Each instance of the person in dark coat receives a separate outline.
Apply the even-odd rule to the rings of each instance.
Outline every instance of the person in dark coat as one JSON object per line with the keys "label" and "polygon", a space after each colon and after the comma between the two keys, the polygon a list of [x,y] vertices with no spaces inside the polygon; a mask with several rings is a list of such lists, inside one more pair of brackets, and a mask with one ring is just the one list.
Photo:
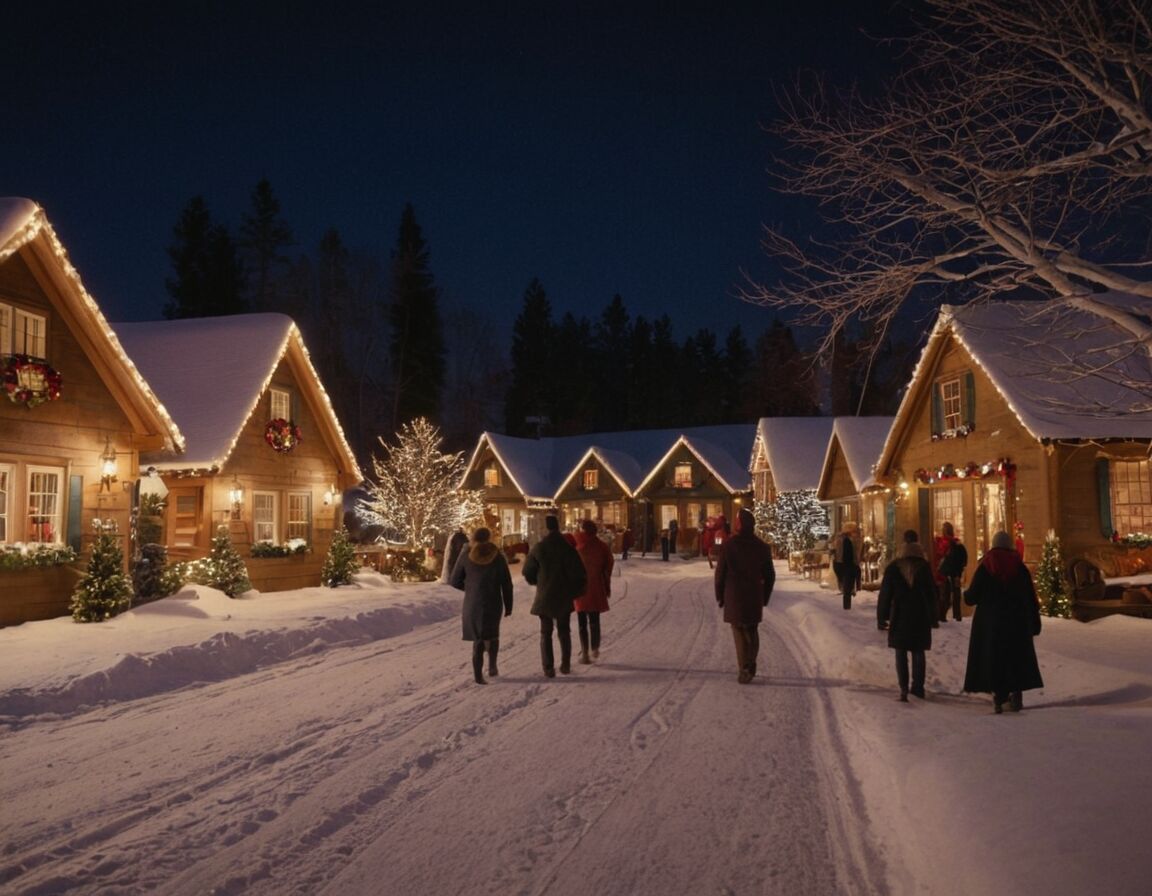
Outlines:
{"label": "person in dark coat", "polygon": [[842,595],[843,608],[850,611],[852,598],[859,587],[861,570],[860,565],[862,544],[859,534],[859,525],[853,521],[847,521],[843,524],[841,533],[837,535],[833,548],[833,567]]}
{"label": "person in dark coat", "polygon": [[630,528],[625,527],[621,537],[621,560],[627,560],[630,552],[635,543],[635,536]]}
{"label": "person in dark coat", "polygon": [[674,518],[669,522],[668,529],[669,552],[673,555],[677,553],[678,530],[678,521]]}
{"label": "person in dark coat", "polygon": [[614,557],[609,547],[597,535],[597,526],[592,520],[584,520],[577,535],[577,550],[586,572],[586,585],[582,594],[575,599],[574,604],[577,616],[580,645],[580,663],[587,664],[598,658],[601,641],[600,615],[609,610],[609,597],[611,593],[611,578],[614,565]]}
{"label": "person in dark coat", "polygon": [[759,645],[758,625],[762,622],[763,608],[767,606],[775,583],[775,570],[770,546],[755,534],[753,513],[745,508],[739,511],[735,534],[724,541],[719,553],[714,576],[715,594],[718,605],[723,609],[723,620],[731,625],[735,643],[739,683],[750,683],[756,674]]}
{"label": "person in dark coat", "polygon": [[965,602],[976,607],[972,623],[964,685],[964,691],[992,693],[995,713],[1001,713],[1006,702],[1014,712],[1023,709],[1022,691],[1044,687],[1032,640],[1042,631],[1039,606],[1031,575],[1013,546],[1011,535],[1002,531],[995,534],[991,548],[976,567],[970,586],[964,595]]}
{"label": "person in dark coat", "polygon": [[549,515],[545,520],[546,536],[532,548],[525,562],[523,574],[528,583],[536,587],[536,594],[530,612],[540,618],[540,648],[544,675],[555,678],[555,666],[552,633],[555,628],[561,651],[560,672],[567,675],[571,670],[571,642],[570,623],[575,598],[585,591],[586,583],[585,568],[575,548],[560,534],[557,517]]}
{"label": "person in dark coat", "polygon": [[448,582],[454,570],[462,549],[468,544],[468,537],[460,527],[450,538],[446,547],[443,577],[443,581]]}
{"label": "person in dark coat", "polygon": [[472,662],[475,683],[487,684],[482,674],[484,651],[488,651],[488,674],[493,677],[498,675],[497,663],[501,615],[510,617],[513,606],[513,585],[507,561],[502,551],[492,542],[489,529],[481,527],[474,532],[472,546],[466,551],[462,551],[453,569],[450,582],[453,588],[465,591],[461,614],[464,641],[473,641]]}
{"label": "person in dark coat", "polygon": [[[915,530],[908,530],[894,560],[884,570],[878,595],[877,618],[879,630],[887,630],[887,645],[895,650],[896,668],[901,702],[907,702],[909,693],[921,699],[925,699],[926,653],[931,647],[931,629],[937,626],[936,586],[932,570]],[[911,682],[909,674],[909,654],[911,658]]]}

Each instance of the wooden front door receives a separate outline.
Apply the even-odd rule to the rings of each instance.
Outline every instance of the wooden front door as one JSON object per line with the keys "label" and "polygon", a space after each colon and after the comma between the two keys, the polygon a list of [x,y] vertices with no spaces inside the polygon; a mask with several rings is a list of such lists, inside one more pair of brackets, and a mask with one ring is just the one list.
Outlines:
{"label": "wooden front door", "polygon": [[203,488],[199,486],[180,486],[171,488],[168,495],[169,519],[169,547],[182,551],[199,553],[207,550],[209,538],[203,522]]}

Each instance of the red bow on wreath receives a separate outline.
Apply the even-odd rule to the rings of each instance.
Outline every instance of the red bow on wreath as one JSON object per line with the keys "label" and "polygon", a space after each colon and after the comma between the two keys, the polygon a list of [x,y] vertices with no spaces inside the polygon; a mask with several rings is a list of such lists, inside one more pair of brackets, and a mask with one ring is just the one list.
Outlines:
{"label": "red bow on wreath", "polygon": [[301,440],[301,433],[299,427],[293,422],[278,417],[269,421],[265,430],[265,440],[270,447],[279,452],[287,452],[293,450]]}

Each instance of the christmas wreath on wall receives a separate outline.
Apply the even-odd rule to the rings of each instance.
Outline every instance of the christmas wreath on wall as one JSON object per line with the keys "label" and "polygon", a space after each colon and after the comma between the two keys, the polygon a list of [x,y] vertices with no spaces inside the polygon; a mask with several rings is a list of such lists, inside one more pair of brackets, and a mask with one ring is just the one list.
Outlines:
{"label": "christmas wreath on wall", "polygon": [[62,375],[47,363],[23,354],[14,354],[3,357],[3,365],[0,369],[0,382],[10,401],[30,408],[59,398],[61,393]]}
{"label": "christmas wreath on wall", "polygon": [[301,433],[299,428],[294,422],[280,418],[276,418],[269,421],[265,429],[265,440],[276,452],[288,452],[294,449],[301,440]]}

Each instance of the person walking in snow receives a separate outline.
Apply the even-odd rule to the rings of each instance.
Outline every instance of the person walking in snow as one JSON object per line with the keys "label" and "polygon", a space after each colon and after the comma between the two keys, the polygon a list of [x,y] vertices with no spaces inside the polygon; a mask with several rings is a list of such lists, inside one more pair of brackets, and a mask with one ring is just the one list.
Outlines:
{"label": "person walking in snow", "polygon": [[753,513],[745,508],[739,511],[735,534],[725,540],[719,552],[714,575],[715,596],[719,607],[723,609],[723,620],[731,625],[735,644],[739,683],[750,683],[756,674],[759,645],[758,628],[763,616],[763,609],[768,605],[775,582],[775,570],[770,546],[755,534]]}
{"label": "person walking in snow", "polygon": [[934,539],[934,555],[936,567],[936,579],[938,590],[938,603],[939,621],[947,621],[950,608],[955,621],[962,621],[961,594],[961,579],[968,560],[966,548],[955,535],[953,523],[945,521],[941,527],[941,534]]}
{"label": "person walking in snow", "polygon": [[628,560],[629,554],[635,543],[635,537],[632,531],[629,527],[625,527],[621,537],[621,560],[625,561]]}
{"label": "person walking in snow", "polygon": [[540,619],[540,653],[544,673],[548,678],[555,677],[555,665],[552,633],[555,628],[561,651],[560,671],[563,675],[571,672],[571,640],[570,623],[576,597],[584,592],[586,585],[586,575],[583,563],[575,548],[560,534],[557,517],[550,515],[545,518],[546,536],[532,548],[525,562],[523,574],[527,582],[537,588],[530,612]]}
{"label": "person walking in snow", "polygon": [[455,569],[456,563],[464,546],[468,544],[468,538],[463,529],[459,527],[456,532],[452,534],[446,546],[444,567],[442,580],[447,583]]}
{"label": "person walking in snow", "polygon": [[[879,629],[887,632],[887,645],[895,650],[896,669],[901,701],[907,702],[909,693],[921,699],[925,699],[926,653],[931,647],[931,630],[938,625],[937,619],[936,588],[933,574],[915,530],[908,530],[894,560],[887,565],[882,576],[877,602],[877,620]],[[911,681],[909,674],[909,657],[911,657]]]}
{"label": "person walking in snow", "polygon": [[579,663],[586,664],[598,658],[601,641],[601,614],[608,611],[614,558],[610,548],[597,536],[597,526],[592,520],[585,520],[576,536],[578,553],[585,569],[586,585],[582,594],[575,599],[574,604],[577,615],[580,650]]}
{"label": "person walking in snow", "polygon": [[852,598],[859,587],[860,577],[860,564],[862,543],[859,534],[859,528],[856,522],[850,520],[843,523],[841,534],[837,535],[833,548],[833,569],[842,593],[843,609],[850,610]]}
{"label": "person walking in snow", "polygon": [[473,642],[472,661],[475,683],[487,684],[483,674],[483,663],[485,648],[488,653],[488,673],[491,678],[499,675],[497,662],[501,616],[510,616],[513,608],[513,585],[508,564],[503,552],[492,542],[490,529],[481,527],[474,531],[471,548],[461,552],[453,569],[450,581],[451,586],[465,592],[461,613],[464,640]]}
{"label": "person walking in snow", "polygon": [[1023,709],[1022,691],[1044,687],[1034,648],[1034,639],[1042,631],[1039,606],[1031,575],[1013,546],[1012,536],[1002,530],[994,535],[991,548],[982,558],[964,595],[965,603],[975,606],[963,689],[967,692],[992,693],[995,713],[1001,713],[1006,702],[1014,712]]}

